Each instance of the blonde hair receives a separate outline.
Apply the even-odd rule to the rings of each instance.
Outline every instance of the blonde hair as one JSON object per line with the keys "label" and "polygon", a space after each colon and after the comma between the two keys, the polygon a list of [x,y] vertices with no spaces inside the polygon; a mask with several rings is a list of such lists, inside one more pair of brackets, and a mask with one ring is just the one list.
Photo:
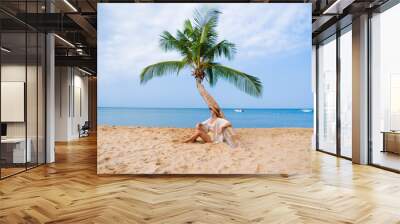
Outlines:
{"label": "blonde hair", "polygon": [[218,118],[222,118],[221,110],[218,108],[213,108],[209,107],[209,109],[215,113]]}

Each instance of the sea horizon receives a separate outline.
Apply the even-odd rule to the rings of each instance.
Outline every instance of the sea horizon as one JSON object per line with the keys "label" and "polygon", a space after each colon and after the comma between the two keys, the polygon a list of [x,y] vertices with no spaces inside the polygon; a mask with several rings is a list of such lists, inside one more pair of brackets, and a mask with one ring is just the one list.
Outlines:
{"label": "sea horizon", "polygon": [[[208,119],[210,115],[208,107],[202,108],[171,108],[117,107],[98,107],[98,125],[128,126],[155,127],[193,128],[198,123]],[[313,114],[314,110],[310,108],[227,108],[222,108],[226,118],[231,121],[235,128],[313,128]]]}
{"label": "sea horizon", "polygon": [[[123,106],[98,106],[97,109],[113,108],[117,108],[136,109],[208,109],[208,107],[141,107]],[[262,108],[252,107],[221,107],[222,110],[227,109],[248,109],[275,110],[302,110],[300,109],[309,110],[314,110],[313,108],[307,107],[289,108],[281,107],[283,108],[273,107]]]}

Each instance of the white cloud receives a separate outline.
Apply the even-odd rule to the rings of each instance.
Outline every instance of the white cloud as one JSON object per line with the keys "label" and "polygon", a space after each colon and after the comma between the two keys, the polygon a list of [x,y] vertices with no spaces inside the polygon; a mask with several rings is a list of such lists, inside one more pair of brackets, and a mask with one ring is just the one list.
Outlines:
{"label": "white cloud", "polygon": [[[167,30],[174,34],[176,30],[181,28],[184,20],[192,17],[194,9],[204,7],[204,4],[100,4],[99,11],[99,52],[99,71],[103,79],[108,74],[118,74],[123,79],[131,79],[132,74],[139,74],[141,69],[148,65],[159,61],[180,58],[177,53],[166,53],[161,50],[158,45],[159,36],[163,30]],[[220,37],[237,44],[238,52],[237,59],[250,58],[260,56],[271,56],[295,50],[310,44],[310,17],[310,8],[299,4],[255,4],[209,4],[208,7],[216,7],[222,11],[219,27]]]}
{"label": "white cloud", "polygon": [[272,55],[280,53],[286,53],[304,45],[309,44],[307,41],[310,31],[308,29],[310,22],[306,20],[310,18],[308,10],[303,5],[287,4],[266,5],[262,7],[258,4],[251,7],[245,8],[241,11],[234,5],[226,8],[223,16],[221,20],[221,34],[225,37],[230,39],[239,46],[239,54],[246,56]]}

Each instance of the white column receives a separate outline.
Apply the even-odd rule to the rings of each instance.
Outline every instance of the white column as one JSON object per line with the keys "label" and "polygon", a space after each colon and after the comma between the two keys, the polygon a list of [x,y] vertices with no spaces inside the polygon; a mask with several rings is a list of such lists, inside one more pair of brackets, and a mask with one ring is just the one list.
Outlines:
{"label": "white column", "polygon": [[55,114],[55,141],[67,141],[71,140],[70,131],[71,127],[71,107],[72,99],[71,95],[72,79],[72,68],[64,66],[57,66],[55,70]]}
{"label": "white column", "polygon": [[[55,146],[54,142],[55,130],[55,43],[54,34],[50,33],[46,35],[46,163],[51,163],[55,162]],[[46,12],[54,12],[54,6],[51,1],[46,1]]]}
{"label": "white column", "polygon": [[368,15],[365,14],[353,19],[352,30],[352,71],[353,75],[352,84],[352,93],[353,97],[352,102],[352,159],[354,163],[361,164],[367,164],[368,160]]}
{"label": "white column", "polygon": [[55,126],[55,54],[55,50],[54,34],[47,34],[46,39],[46,50],[47,48],[46,57],[47,66],[46,69],[46,128],[46,163],[51,163],[55,161],[55,146],[54,142]]}

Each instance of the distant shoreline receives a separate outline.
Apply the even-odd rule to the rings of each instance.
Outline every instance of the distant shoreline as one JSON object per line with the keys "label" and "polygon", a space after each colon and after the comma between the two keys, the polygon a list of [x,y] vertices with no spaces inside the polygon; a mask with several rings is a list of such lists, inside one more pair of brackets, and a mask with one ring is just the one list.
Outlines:
{"label": "distant shoreline", "polygon": [[[139,126],[131,125],[133,126],[121,125],[112,125],[104,124],[100,124],[96,127],[99,129],[104,128],[112,128],[119,129],[117,128],[132,129],[158,129],[162,130],[165,129],[178,129],[176,130],[184,129],[191,130],[195,127],[155,127],[157,126],[151,127],[143,126]],[[311,130],[314,128],[312,127],[241,127],[239,128],[234,128],[234,130],[244,130],[253,129],[260,130],[265,129],[270,130],[274,129],[275,130],[282,130],[287,129],[292,130],[300,130],[302,129],[307,130]]]}
{"label": "distant shoreline", "polygon": [[[108,106],[106,107],[97,107],[97,109],[208,109],[208,107],[186,107],[188,108],[182,107],[112,107]],[[228,109],[227,110],[231,109],[232,110],[236,109],[251,110],[310,110],[314,111],[314,109],[312,108],[255,108],[237,107],[228,107],[220,109],[224,110]]]}
{"label": "distant shoreline", "polygon": [[[135,126],[148,127],[165,127],[188,128],[194,127],[196,123],[201,122],[210,117],[210,113],[208,108],[116,108],[109,107],[98,109],[98,124],[109,125]],[[225,115],[231,122],[235,128],[257,128],[290,127],[297,127],[308,128],[313,127],[313,119],[314,111],[311,109],[254,109],[239,108],[242,110],[224,108],[223,111]]]}

